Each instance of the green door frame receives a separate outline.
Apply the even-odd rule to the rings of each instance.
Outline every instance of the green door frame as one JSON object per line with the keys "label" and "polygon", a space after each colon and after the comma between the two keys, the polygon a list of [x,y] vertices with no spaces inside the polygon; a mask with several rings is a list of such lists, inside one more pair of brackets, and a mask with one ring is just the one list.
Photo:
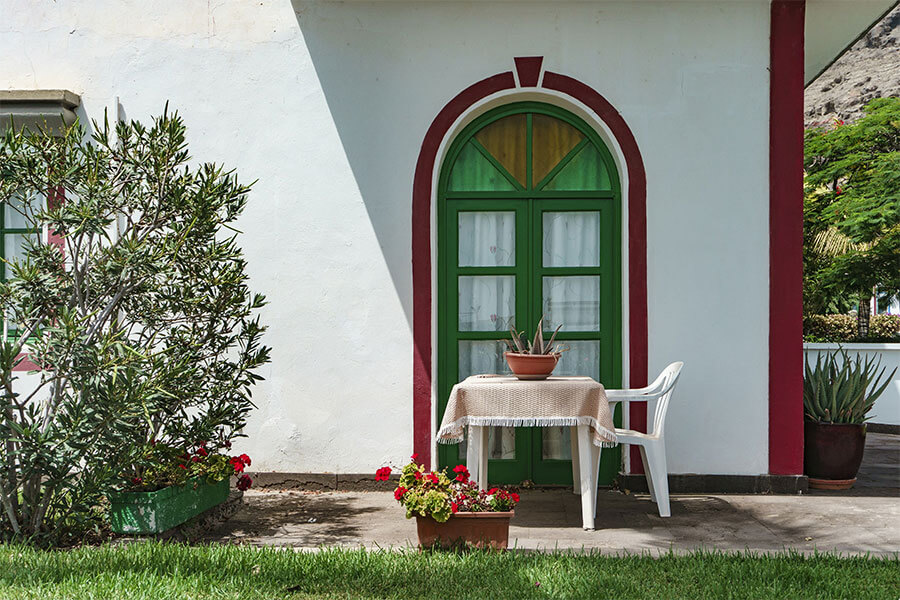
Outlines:
{"label": "green door frame", "polygon": [[[472,121],[454,140],[442,165],[438,185],[438,346],[438,420],[442,416],[451,388],[458,380],[458,340],[493,340],[509,338],[508,331],[458,331],[458,291],[454,283],[459,275],[516,275],[516,325],[519,330],[532,328],[541,314],[543,277],[550,275],[601,275],[601,306],[610,310],[601,310],[600,333],[560,332],[558,340],[601,339],[600,380],[608,387],[621,387],[622,374],[621,313],[621,187],[613,158],[597,133],[580,118],[556,106],[533,102],[519,102],[491,110]],[[451,169],[463,148],[481,128],[501,118],[522,113],[527,115],[526,152],[526,186],[519,183],[475,140],[484,155],[509,181],[514,189],[500,192],[448,191]],[[542,213],[548,210],[555,212],[574,211],[597,211],[601,212],[601,267],[543,267],[542,262]],[[513,267],[458,267],[457,213],[472,210],[508,211],[516,214],[516,259]],[[542,459],[542,429],[518,428],[516,438],[516,460],[490,460],[491,482],[515,484],[529,478],[539,484],[572,484],[571,461]],[[562,120],[580,131],[585,137],[535,186],[532,181],[532,114],[543,114]],[[542,189],[588,142],[596,148],[610,176],[610,191],[551,191]],[[600,483],[610,483],[619,470],[620,450],[603,452]],[[439,467],[463,463],[465,459],[458,446],[439,445],[438,449]],[[622,421],[618,407],[615,416],[617,425]]]}

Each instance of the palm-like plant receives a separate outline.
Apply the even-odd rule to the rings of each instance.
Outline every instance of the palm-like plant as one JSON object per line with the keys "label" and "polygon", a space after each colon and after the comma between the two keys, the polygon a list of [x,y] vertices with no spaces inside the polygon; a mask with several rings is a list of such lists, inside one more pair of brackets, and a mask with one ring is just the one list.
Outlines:
{"label": "palm-like plant", "polygon": [[806,361],[804,383],[804,411],[807,419],[815,422],[863,424],[877,399],[892,381],[896,368],[884,378],[886,367],[881,367],[881,358],[870,357],[863,360],[858,353],[852,361],[843,349],[818,356],[814,368]]}

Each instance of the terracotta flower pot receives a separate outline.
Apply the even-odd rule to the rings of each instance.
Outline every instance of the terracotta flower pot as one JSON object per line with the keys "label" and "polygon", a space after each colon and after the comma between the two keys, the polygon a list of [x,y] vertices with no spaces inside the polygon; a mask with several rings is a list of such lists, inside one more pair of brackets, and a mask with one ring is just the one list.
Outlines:
{"label": "terracotta flower pot", "polygon": [[424,548],[461,548],[474,547],[479,548],[506,549],[508,544],[510,518],[514,517],[514,511],[506,512],[461,512],[453,514],[446,522],[440,523],[429,517],[416,516],[419,545]]}
{"label": "terracotta flower pot", "polygon": [[543,355],[505,352],[504,355],[510,368],[519,380],[543,380],[550,376],[556,365],[559,359],[559,354],[553,354]]}
{"label": "terracotta flower pot", "polygon": [[862,460],[865,445],[866,427],[860,424],[824,423],[804,421],[804,472],[809,478],[810,487],[818,489],[850,489],[854,483]]}

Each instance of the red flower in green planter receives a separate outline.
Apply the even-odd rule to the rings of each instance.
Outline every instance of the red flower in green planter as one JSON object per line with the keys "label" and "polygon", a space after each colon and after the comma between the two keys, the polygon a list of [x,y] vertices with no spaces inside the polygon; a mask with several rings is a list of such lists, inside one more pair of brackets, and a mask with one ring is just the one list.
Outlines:
{"label": "red flower in green planter", "polygon": [[252,478],[245,474],[241,476],[238,480],[236,484],[237,489],[241,491],[245,491],[251,487],[253,482]]}
{"label": "red flower in green planter", "polygon": [[242,454],[238,457],[242,463],[246,466],[251,466],[251,461],[250,457],[246,454]]}
{"label": "red flower in green planter", "polygon": [[402,486],[398,486],[395,490],[394,494],[395,500],[396,500],[400,501],[405,493],[409,490],[406,488]]}
{"label": "red flower in green planter", "polygon": [[391,468],[387,466],[377,469],[375,476],[375,481],[388,481],[391,473]]}
{"label": "red flower in green planter", "polygon": [[459,482],[464,483],[469,480],[470,474],[468,470],[465,465],[457,465],[453,470],[453,472],[457,473],[455,480]]}
{"label": "red flower in green planter", "polygon": [[425,477],[427,483],[439,484],[440,482],[439,476],[433,472],[429,472]]}
{"label": "red flower in green planter", "polygon": [[232,457],[229,461],[233,468],[235,473],[243,473],[245,465],[244,464],[239,457]]}

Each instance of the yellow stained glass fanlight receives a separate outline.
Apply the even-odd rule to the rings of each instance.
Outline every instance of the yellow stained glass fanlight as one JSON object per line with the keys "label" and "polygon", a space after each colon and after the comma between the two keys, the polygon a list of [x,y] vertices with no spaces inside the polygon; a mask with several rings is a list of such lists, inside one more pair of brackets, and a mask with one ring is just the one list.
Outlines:
{"label": "yellow stained glass fanlight", "polygon": [[517,114],[493,121],[477,132],[474,137],[523,187],[527,186],[526,180],[527,148],[527,127],[525,114]]}
{"label": "yellow stained glass fanlight", "polygon": [[[497,192],[524,190],[568,191],[611,191],[610,175],[599,149],[581,131],[566,121],[549,115],[538,113],[529,114],[524,112],[502,117],[489,123],[474,133],[459,153],[451,170],[448,185],[448,191],[474,191]],[[531,181],[528,167],[531,160]],[[529,133],[531,144],[529,156]]]}
{"label": "yellow stained glass fanlight", "polygon": [[551,171],[584,137],[578,130],[562,120],[550,116],[539,114],[535,114],[532,119],[533,175],[534,184],[538,185]]}

